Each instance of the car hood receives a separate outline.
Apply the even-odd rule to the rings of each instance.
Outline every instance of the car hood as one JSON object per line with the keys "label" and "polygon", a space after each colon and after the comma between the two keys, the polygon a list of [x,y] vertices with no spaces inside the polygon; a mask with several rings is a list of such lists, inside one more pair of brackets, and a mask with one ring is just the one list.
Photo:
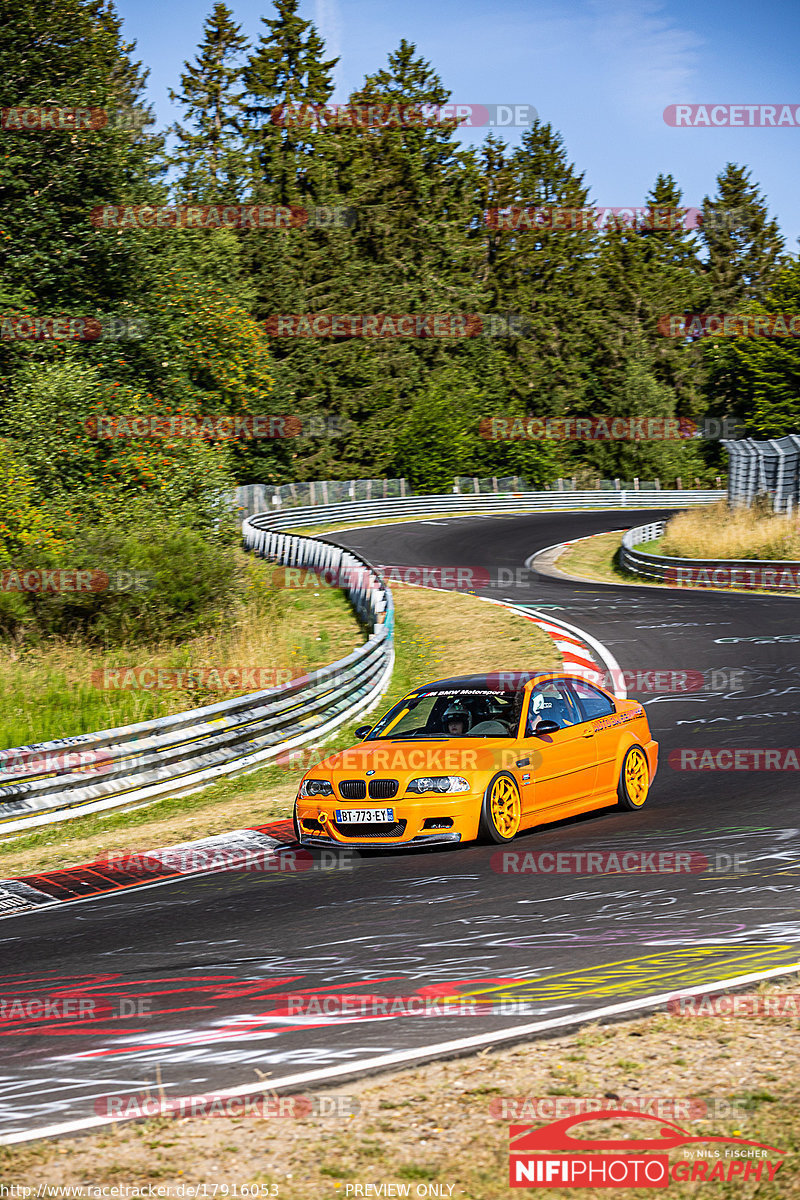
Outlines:
{"label": "car hood", "polygon": [[495,771],[513,766],[519,757],[520,748],[509,738],[462,739],[453,738],[433,741],[410,740],[404,741],[377,740],[365,742],[330,756],[315,767],[313,773],[324,772],[333,776],[363,775],[372,770],[378,776],[428,775],[468,775],[475,772]]}

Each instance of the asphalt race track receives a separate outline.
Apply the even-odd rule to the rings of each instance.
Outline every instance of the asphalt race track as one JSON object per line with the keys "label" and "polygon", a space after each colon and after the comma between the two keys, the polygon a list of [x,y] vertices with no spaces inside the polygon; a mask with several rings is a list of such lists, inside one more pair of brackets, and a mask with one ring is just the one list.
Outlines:
{"label": "asphalt race track", "polygon": [[[498,848],[478,846],[363,856],[351,869],[268,875],[232,873],[185,879],[3,920],[1,998],[70,996],[97,1002],[84,1019],[3,1019],[4,1051],[0,1068],[0,1130],[5,1134],[92,1117],[108,1095],[140,1094],[159,1077],[167,1095],[187,1095],[281,1079],[298,1071],[353,1067],[376,1056],[595,1010],[599,1007],[793,964],[800,960],[798,772],[790,770],[681,770],[669,764],[670,752],[685,748],[784,748],[800,744],[800,610],[797,599],[577,584],[523,573],[515,585],[485,592],[562,617],[605,643],[624,671],[745,669],[734,689],[721,674],[709,677],[712,689],[683,694],[638,692],[661,750],[661,765],[648,804],[641,813],[601,812],[524,833],[514,850],[685,851],[702,854],[719,870],[677,874],[512,874],[496,871]],[[340,532],[331,538],[383,563],[520,569],[535,550],[583,535],[660,518],[664,512],[612,512],[423,521]],[[291,1015],[282,996],[320,991],[363,996],[453,995],[515,997],[515,1009],[420,1016]],[[497,668],[536,667],[505,658],[499,649]]]}

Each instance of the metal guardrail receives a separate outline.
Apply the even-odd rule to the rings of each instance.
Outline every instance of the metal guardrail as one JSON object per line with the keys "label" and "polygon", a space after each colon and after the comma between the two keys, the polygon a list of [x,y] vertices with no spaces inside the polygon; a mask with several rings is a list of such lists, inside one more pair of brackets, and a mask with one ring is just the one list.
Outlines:
{"label": "metal guardrail", "polygon": [[682,508],[715,502],[725,496],[725,492],[718,490],[675,490],[665,491],[612,490],[554,491],[487,494],[439,494],[382,500],[298,507],[278,513],[263,513],[250,517],[246,523],[256,528],[287,529],[330,524],[343,524],[416,515],[443,514],[467,515],[471,513],[492,514],[557,511],[575,509],[605,509],[667,507]]}
{"label": "metal guardrail", "polygon": [[[637,545],[655,540],[663,534],[667,522],[661,521],[632,528],[623,535],[620,559],[623,569],[647,579],[686,585],[742,588],[751,587],[766,591],[789,592],[798,590],[800,578],[800,562],[787,560],[733,559],[698,559],[658,555],[635,549]],[[709,578],[701,578],[704,571]]]}
{"label": "metal guardrail", "polygon": [[0,833],[14,832],[116,807],[193,792],[225,776],[252,771],[284,751],[320,738],[373,708],[389,684],[393,663],[393,608],[390,590],[372,566],[350,551],[312,539],[251,528],[245,522],[244,539],[247,549],[290,566],[334,571],[351,585],[343,588],[362,623],[370,630],[367,642],[346,657],[277,688],[255,692],[193,710],[122,727],[3,751],[0,778],[6,777],[15,758],[22,768],[12,781],[0,787]]}

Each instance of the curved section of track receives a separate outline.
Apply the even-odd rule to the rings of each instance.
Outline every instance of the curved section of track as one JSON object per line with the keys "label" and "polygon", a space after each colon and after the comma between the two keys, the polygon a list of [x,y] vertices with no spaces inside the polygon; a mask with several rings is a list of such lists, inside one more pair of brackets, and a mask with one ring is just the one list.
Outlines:
{"label": "curved section of track", "polygon": [[[698,853],[722,868],[710,873],[503,873],[495,848],[482,846],[362,856],[350,870],[278,874],[217,874],[26,915],[1,923],[4,1056],[0,1076],[0,1127],[4,1136],[92,1119],[104,1096],[140,1094],[159,1077],[170,1096],[259,1086],[259,1072],[273,1087],[300,1073],[361,1072],[365,1064],[479,1036],[531,1036],[531,1026],[545,1026],[715,981],[790,968],[800,960],[796,771],[676,770],[674,751],[721,747],[775,749],[796,745],[800,711],[800,642],[793,599],[586,585],[526,573],[498,596],[562,617],[606,644],[625,672],[690,669],[708,672],[709,689],[685,694],[628,691],[646,704],[654,736],[661,742],[661,766],[650,799],[642,812],[605,811],[538,828],[515,841],[515,851],[595,852]],[[426,521],[340,532],[335,537],[376,562],[519,569],[536,549],[620,526],[619,511]],[[513,996],[518,1004],[488,1011],[477,1004],[440,1016],[384,1015],[320,1003],[320,996]],[[19,1002],[60,997],[87,1005],[33,1019]],[[285,999],[315,994],[316,1009]],[[733,688],[723,671],[744,669]],[[506,661],[499,651],[498,668],[530,665]],[[635,519],[660,519],[660,509]]]}

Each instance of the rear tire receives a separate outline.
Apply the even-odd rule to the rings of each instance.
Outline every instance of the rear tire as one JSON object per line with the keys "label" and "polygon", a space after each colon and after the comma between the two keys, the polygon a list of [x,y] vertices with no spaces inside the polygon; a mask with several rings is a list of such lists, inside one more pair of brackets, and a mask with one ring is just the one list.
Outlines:
{"label": "rear tire", "polygon": [[637,745],[630,747],[626,753],[622,763],[618,785],[618,795],[619,807],[626,811],[639,810],[644,804],[648,795],[650,782],[649,773],[649,767],[646,755],[642,747]]}
{"label": "rear tire", "polygon": [[503,771],[491,780],[484,795],[479,828],[479,841],[503,844],[511,841],[519,830],[521,822],[521,803],[520,794],[513,776]]}

